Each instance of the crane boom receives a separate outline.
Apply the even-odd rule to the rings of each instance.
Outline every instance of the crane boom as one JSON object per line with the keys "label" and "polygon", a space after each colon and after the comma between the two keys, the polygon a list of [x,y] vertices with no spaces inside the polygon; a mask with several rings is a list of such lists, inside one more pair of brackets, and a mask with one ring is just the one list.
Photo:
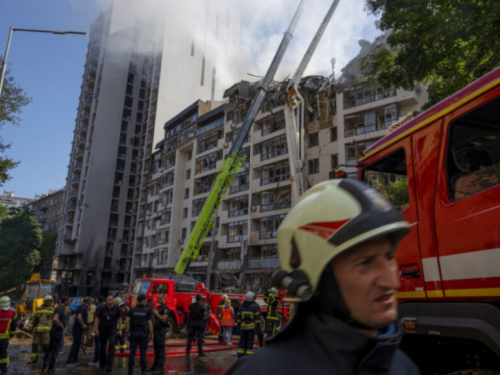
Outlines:
{"label": "crane boom", "polygon": [[181,274],[185,273],[190,262],[196,260],[201,247],[213,225],[218,210],[223,199],[237,172],[241,168],[246,156],[241,154],[241,148],[250,130],[254,120],[261,106],[263,100],[292,38],[293,34],[307,1],[308,0],[301,0],[301,1],[274,57],[255,98],[253,100],[250,108],[243,121],[242,126],[220,170],[201,211],[200,216],[195,225],[191,233],[185,248],[180,255],[178,262],[175,268],[175,272]]}

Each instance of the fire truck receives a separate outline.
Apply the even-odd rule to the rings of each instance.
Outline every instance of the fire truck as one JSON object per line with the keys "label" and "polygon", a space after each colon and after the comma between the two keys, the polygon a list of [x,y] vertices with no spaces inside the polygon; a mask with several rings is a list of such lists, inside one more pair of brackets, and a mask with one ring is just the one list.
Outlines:
{"label": "fire truck", "polygon": [[[398,296],[401,302],[399,308],[405,335],[402,347],[419,366],[423,374],[500,374],[500,329],[500,67],[399,127],[366,150],[358,165],[358,178],[378,187],[401,212],[413,229],[401,244],[397,254],[400,270],[401,287]],[[464,372],[467,368],[475,371]]]}
{"label": "fire truck", "polygon": [[[152,299],[155,306],[158,307],[158,294],[165,293],[165,303],[170,310],[170,314],[168,320],[168,329],[167,338],[171,338],[175,332],[185,327],[187,322],[189,307],[194,301],[197,294],[204,296],[207,303],[210,307],[211,311],[207,326],[208,330],[215,335],[219,332],[219,323],[217,317],[217,309],[222,300],[222,294],[209,292],[204,284],[191,277],[182,275],[176,275],[163,278],[146,278],[136,280],[132,293],[129,294],[127,304],[130,309],[137,304],[137,295],[143,294]],[[289,306],[283,302],[283,297],[280,293],[278,297],[280,301],[278,330],[282,329],[288,319]],[[256,302],[261,307],[261,322],[263,328],[267,311],[267,306],[264,295],[257,295]],[[244,295],[240,294],[227,294],[236,313],[240,305],[244,299]]]}

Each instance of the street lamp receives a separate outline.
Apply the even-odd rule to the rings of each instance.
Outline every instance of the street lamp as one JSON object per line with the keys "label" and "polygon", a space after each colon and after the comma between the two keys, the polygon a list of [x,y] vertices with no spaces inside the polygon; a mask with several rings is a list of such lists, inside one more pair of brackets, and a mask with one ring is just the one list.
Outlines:
{"label": "street lamp", "polygon": [[59,35],[70,34],[85,35],[85,32],[75,31],[48,30],[30,29],[19,28],[15,28],[11,26],[4,56],[0,72],[1,72],[0,77],[0,95],[1,97],[3,86],[4,80],[7,64],[7,59],[11,40],[13,32],[16,31],[34,32],[45,33],[57,34]]}

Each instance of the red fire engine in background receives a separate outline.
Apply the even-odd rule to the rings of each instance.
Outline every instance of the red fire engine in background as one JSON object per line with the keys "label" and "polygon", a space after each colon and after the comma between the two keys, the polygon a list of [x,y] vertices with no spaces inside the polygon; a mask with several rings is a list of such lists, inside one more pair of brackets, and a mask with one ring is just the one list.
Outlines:
{"label": "red fire engine in background", "polygon": [[419,365],[423,374],[443,374],[466,369],[479,369],[472,374],[500,374],[500,372],[485,372],[484,369],[500,371],[500,67],[401,126],[366,150],[358,166],[358,178],[379,187],[400,210],[412,227],[412,231],[400,245],[398,252],[401,279],[400,298],[400,314],[405,332],[403,348]]}
{"label": "red fire engine in background", "polygon": [[[211,293],[205,288],[205,284],[198,281],[188,276],[179,275],[163,278],[145,278],[136,280],[132,293],[129,294],[127,304],[129,308],[135,306],[137,302],[137,296],[141,293],[154,300],[154,306],[158,307],[158,294],[165,293],[165,302],[170,311],[170,315],[168,319],[169,329],[167,334],[167,338],[171,338],[175,332],[181,329],[186,325],[188,316],[189,305],[193,303],[197,294],[200,294],[204,296],[208,305],[210,306],[211,312],[207,327],[211,333],[217,334],[219,330],[219,323],[217,317],[217,307],[221,302],[223,294],[215,293]],[[289,306],[283,302],[281,291],[278,297],[280,301],[279,315],[280,319],[277,329],[281,330],[288,320],[288,314]],[[227,294],[236,313],[238,308],[244,299],[244,295],[240,294]],[[255,302],[261,306],[261,323],[264,324],[264,320],[267,312],[267,307],[263,295],[258,295]]]}

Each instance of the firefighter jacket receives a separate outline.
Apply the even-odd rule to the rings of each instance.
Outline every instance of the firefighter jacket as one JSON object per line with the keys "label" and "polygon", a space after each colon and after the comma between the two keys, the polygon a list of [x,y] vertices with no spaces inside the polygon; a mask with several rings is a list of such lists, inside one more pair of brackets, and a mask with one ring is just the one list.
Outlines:
{"label": "firefighter jacket", "polygon": [[124,330],[125,328],[125,323],[128,313],[129,309],[124,303],[118,306],[122,320],[122,326],[120,327],[119,321],[117,324],[117,329],[120,330],[120,329]]}
{"label": "firefighter jacket", "polygon": [[235,326],[235,316],[233,308],[230,306],[223,308],[221,314],[221,326],[228,326],[230,327]]}
{"label": "firefighter jacket", "polygon": [[394,322],[382,333],[374,337],[368,335],[331,316],[326,316],[315,311],[301,312],[305,308],[299,307],[296,316],[284,330],[266,341],[266,346],[251,356],[242,358],[235,362],[225,375],[244,375],[248,374],[273,375],[313,374],[318,375],[419,375],[419,371],[415,364],[402,352],[398,350],[402,337],[402,331],[398,323]]}
{"label": "firefighter jacket", "polygon": [[219,322],[222,318],[222,311],[225,306],[224,302],[222,299],[221,301],[217,307],[217,317],[219,320]]}
{"label": "firefighter jacket", "polygon": [[52,320],[54,313],[55,308],[51,306],[47,308],[44,304],[38,308],[35,314],[34,321],[34,332],[49,332],[52,326]]}
{"label": "firefighter jacket", "polygon": [[266,321],[277,322],[278,322],[279,319],[278,310],[279,301],[278,300],[274,294],[271,293],[267,296],[266,301],[267,305],[267,310]]}
{"label": "firefighter jacket", "polygon": [[4,309],[0,309],[0,340],[9,339],[14,335],[17,328],[17,315],[14,309],[10,308]]}
{"label": "firefighter jacket", "polygon": [[251,301],[244,301],[240,307],[237,314],[238,320],[238,325],[241,330],[252,330],[256,329],[256,325],[260,327],[260,309],[258,305]]}

